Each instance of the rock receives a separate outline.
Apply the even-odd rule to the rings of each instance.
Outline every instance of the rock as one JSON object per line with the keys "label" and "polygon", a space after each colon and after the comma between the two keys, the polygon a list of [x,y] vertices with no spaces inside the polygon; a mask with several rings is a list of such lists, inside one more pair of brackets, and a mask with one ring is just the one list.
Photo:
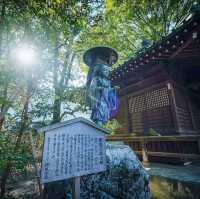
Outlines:
{"label": "rock", "polygon": [[[121,144],[107,144],[106,148],[107,162],[107,171],[81,177],[81,199],[150,199],[149,176],[143,167],[141,163],[133,151],[129,146]],[[46,192],[47,193],[51,192],[51,194],[46,194],[46,199],[54,198],[55,199],[62,199],[66,198],[71,199],[71,181],[67,180],[61,183],[63,184],[62,189],[66,191],[64,195],[53,195],[52,189]],[[52,183],[58,186],[59,183]],[[54,188],[55,191],[55,185]]]}
{"label": "rock", "polygon": [[39,197],[39,193],[37,189],[37,182],[35,180],[32,180],[28,181],[22,182],[17,185],[17,187],[14,187],[12,191],[9,192],[9,194],[11,197],[11,198],[13,197],[19,199],[38,199]]}
{"label": "rock", "polygon": [[107,170],[98,174],[83,177],[84,184],[83,185],[83,189],[93,192],[96,197],[94,198],[105,199],[150,199],[149,176],[145,170],[135,154],[129,146],[123,145],[107,144],[106,155],[107,153]]}

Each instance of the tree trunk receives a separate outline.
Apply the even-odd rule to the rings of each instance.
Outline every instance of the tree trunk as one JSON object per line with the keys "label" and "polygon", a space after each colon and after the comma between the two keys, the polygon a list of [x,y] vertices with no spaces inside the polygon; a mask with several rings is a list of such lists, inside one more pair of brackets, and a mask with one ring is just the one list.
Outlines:
{"label": "tree trunk", "polygon": [[[1,57],[2,46],[3,34],[3,27],[4,23],[5,11],[6,6],[5,4],[5,0],[2,2],[2,4],[0,18],[0,59]],[[0,132],[1,130],[3,125],[4,119],[4,117],[0,117]],[[3,106],[2,104],[1,110],[2,112]]]}
{"label": "tree trunk", "polygon": [[3,173],[1,177],[1,182],[0,189],[1,187],[1,192],[0,196],[3,197],[5,195],[6,187],[7,180],[9,176],[11,169],[11,164],[8,163],[4,171],[3,172]]}
{"label": "tree trunk", "polygon": [[0,57],[2,53],[1,52],[2,45],[3,33],[3,28],[5,16],[6,5],[6,1],[4,0],[2,2],[1,12],[0,17]]}
{"label": "tree trunk", "polygon": [[60,122],[61,118],[60,116],[61,114],[61,100],[60,99],[56,99],[54,100],[53,111],[53,123],[55,123]]}
{"label": "tree trunk", "polygon": [[4,119],[5,118],[0,118],[0,132],[1,130],[3,125]]}
{"label": "tree trunk", "polygon": [[[25,128],[26,130],[28,119],[28,110],[29,100],[31,88],[31,84],[28,85],[28,86],[26,99],[22,113],[21,118],[21,123],[20,132],[17,138],[14,149],[13,150],[13,155],[15,154],[18,148],[21,143],[22,138]],[[1,178],[1,182],[0,186],[1,190],[0,196],[3,197],[5,195],[6,189],[6,184],[12,168],[12,162],[10,161],[8,161],[4,170],[2,173]]]}
{"label": "tree trunk", "polygon": [[55,97],[53,105],[53,119],[52,123],[60,122],[61,105],[61,98],[60,94],[61,94],[59,86],[59,83],[58,64],[59,51],[58,46],[58,39],[59,35],[57,33],[56,38],[54,52],[54,60],[53,73],[54,85],[54,89]]}

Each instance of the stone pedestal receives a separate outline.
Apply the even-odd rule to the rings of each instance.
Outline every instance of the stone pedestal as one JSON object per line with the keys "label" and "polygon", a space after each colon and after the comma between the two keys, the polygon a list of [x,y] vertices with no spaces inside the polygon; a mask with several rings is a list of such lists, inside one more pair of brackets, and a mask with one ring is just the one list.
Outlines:
{"label": "stone pedestal", "polygon": [[[118,198],[125,199],[150,199],[149,175],[147,173],[139,160],[136,155],[130,147],[126,145],[122,144],[114,144],[106,143],[106,149],[107,167],[106,171],[95,174],[85,176],[81,177],[81,199],[120,199]],[[71,194],[70,187],[71,189],[70,181],[66,181],[63,185],[63,189],[68,191],[63,198],[71,198]],[[63,197],[59,195],[52,197],[55,199]],[[50,196],[45,198],[51,198]]]}

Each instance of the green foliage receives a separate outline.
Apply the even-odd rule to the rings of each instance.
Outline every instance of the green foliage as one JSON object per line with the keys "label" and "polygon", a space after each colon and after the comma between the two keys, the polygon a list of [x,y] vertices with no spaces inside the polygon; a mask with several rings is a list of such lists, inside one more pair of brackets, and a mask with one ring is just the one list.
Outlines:
{"label": "green foliage", "polygon": [[99,21],[92,26],[88,26],[84,32],[80,34],[79,43],[77,43],[77,48],[82,51],[84,51],[86,47],[87,49],[96,45],[103,45],[112,47],[116,49],[119,53],[119,61],[117,65],[122,63],[126,60],[136,55],[138,50],[141,48],[141,42],[144,40],[148,40],[151,44],[156,41],[167,35],[185,19],[189,15],[189,11],[191,7],[194,2],[194,0],[183,1],[179,0],[155,0],[151,1],[147,0],[128,0],[124,1],[114,0],[106,0],[104,14]]}
{"label": "green foliage", "polygon": [[4,97],[0,97],[0,105],[6,106],[10,106],[11,104],[11,102],[7,99]]}
{"label": "green foliage", "polygon": [[[9,176],[12,169],[23,170],[29,161],[31,153],[29,139],[25,136],[25,132],[29,132],[32,127],[36,127],[63,120],[79,111],[85,111],[85,89],[80,79],[84,79],[79,73],[77,54],[78,53],[74,47],[79,34],[95,19],[99,12],[98,7],[102,2],[93,4],[90,0],[79,0],[71,1],[63,0],[49,1],[31,0],[17,1],[8,0],[0,2],[0,150],[0,164],[1,176]],[[15,58],[15,53],[11,52],[20,44],[33,45],[37,52],[37,58],[36,63],[29,66],[17,62]],[[1,188],[6,184],[7,177],[1,181]],[[38,149],[41,150],[39,143]],[[92,15],[95,11],[95,16]]]}
{"label": "green foliage", "polygon": [[150,128],[148,132],[148,135],[151,136],[156,136],[160,135],[160,134],[156,132],[157,131],[152,128]]}
{"label": "green foliage", "polygon": [[194,196],[189,189],[185,189],[184,191],[184,189],[181,191],[174,191],[172,194],[172,198],[177,199],[194,199]]}
{"label": "green foliage", "polygon": [[12,162],[13,168],[13,169],[21,171],[24,170],[28,163],[30,163],[32,158],[31,154],[30,145],[27,141],[27,139],[24,135],[23,140],[25,141],[18,147],[16,151],[14,150],[15,146],[16,138],[16,134],[9,132],[2,132],[0,135],[0,171],[1,171],[6,168],[8,162]]}
{"label": "green foliage", "polygon": [[104,128],[109,129],[111,131],[111,135],[115,134],[115,130],[121,127],[121,126],[117,120],[115,119],[113,119],[109,121],[104,125]]}
{"label": "green foliage", "polygon": [[14,197],[10,196],[6,196],[4,197],[0,197],[0,199],[17,199]]}

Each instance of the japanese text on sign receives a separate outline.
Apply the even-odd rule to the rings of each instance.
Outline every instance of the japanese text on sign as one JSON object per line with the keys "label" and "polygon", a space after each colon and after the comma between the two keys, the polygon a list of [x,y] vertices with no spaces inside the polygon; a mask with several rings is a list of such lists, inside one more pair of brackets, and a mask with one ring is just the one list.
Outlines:
{"label": "japanese text on sign", "polygon": [[85,125],[81,128],[77,124],[74,126],[70,126],[59,128],[48,132],[46,132],[43,152],[42,173],[42,179],[43,183],[70,178],[72,177],[85,175],[102,171],[106,169],[105,144],[105,138],[103,134],[98,132],[94,129]]}

